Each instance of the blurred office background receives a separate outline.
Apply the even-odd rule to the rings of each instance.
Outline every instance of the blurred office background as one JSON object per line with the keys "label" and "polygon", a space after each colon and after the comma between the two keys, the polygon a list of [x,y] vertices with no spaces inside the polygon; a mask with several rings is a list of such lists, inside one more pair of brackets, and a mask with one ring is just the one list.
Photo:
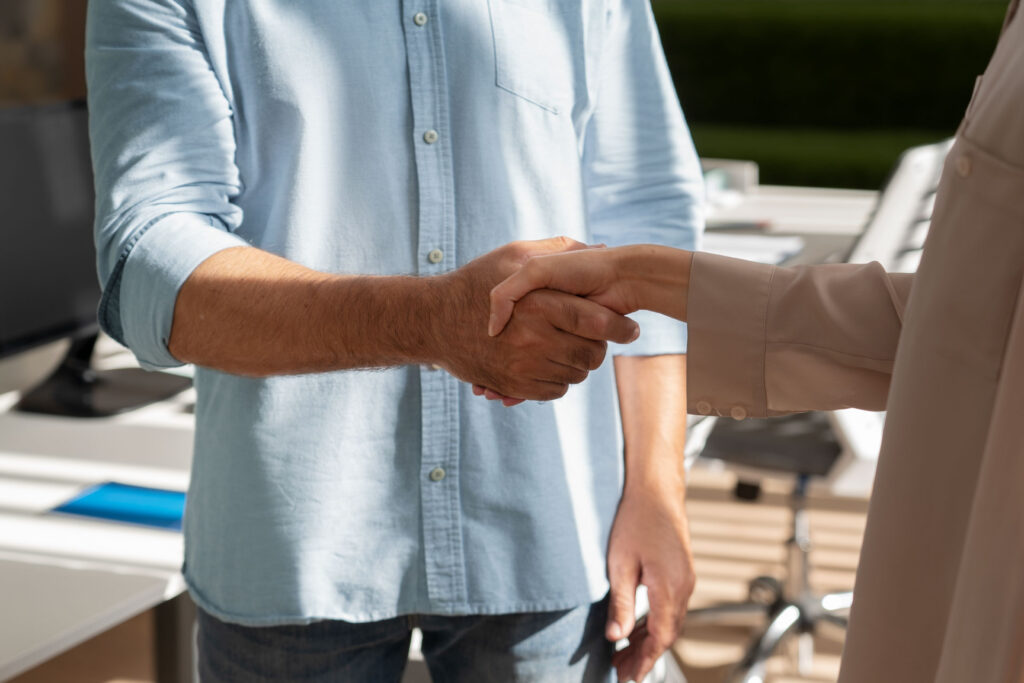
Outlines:
{"label": "blurred office background", "polygon": [[[955,130],[977,75],[983,71],[995,42],[1006,6],[1005,0],[653,0],[664,46],[700,154],[709,157],[751,159],[760,163],[762,183],[878,189],[897,154],[907,147],[948,137]],[[0,4],[0,105],[83,97],[82,50],[86,0],[3,0]]]}
{"label": "blurred office background", "polygon": [[975,79],[984,70],[998,35],[1007,4],[1004,0],[655,0],[654,5],[674,80],[701,156],[748,159],[759,162],[762,182],[772,184],[878,189],[901,150],[952,136],[970,97]]}
{"label": "blurred office background", "polygon": [[[0,0],[0,107],[6,107],[84,99],[86,90],[83,59],[86,0]],[[67,346],[66,340],[41,349],[34,349],[13,358],[0,360],[0,393],[30,386],[45,376],[61,358]]]}
{"label": "blurred office background", "polygon": [[83,60],[84,30],[86,0],[3,0],[0,4],[0,106],[81,98],[85,95]]}

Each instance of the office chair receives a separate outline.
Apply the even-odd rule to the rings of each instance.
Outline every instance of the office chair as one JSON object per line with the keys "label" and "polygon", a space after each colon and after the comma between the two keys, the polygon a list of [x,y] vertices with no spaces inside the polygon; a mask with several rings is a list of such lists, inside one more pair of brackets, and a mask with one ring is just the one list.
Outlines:
{"label": "office chair", "polygon": [[[853,594],[848,591],[818,595],[810,588],[809,579],[811,545],[806,504],[807,487],[812,477],[828,477],[834,483],[838,475],[860,466],[860,478],[868,491],[878,453],[884,414],[861,411],[838,411],[834,413],[813,412],[766,420],[717,420],[699,457],[718,459],[749,473],[752,468],[795,474],[795,484],[790,495],[791,534],[786,544],[786,580],[761,575],[749,583],[749,600],[689,611],[686,626],[757,618],[765,623],[754,635],[742,658],[727,676],[728,683],[764,683],[766,662],[790,636],[797,636],[797,669],[806,676],[813,657],[813,635],[817,626],[825,622],[845,628]],[[900,156],[861,235],[845,260],[854,263],[878,261],[890,271],[913,272],[918,266],[931,218],[941,168],[952,140],[909,149]],[[760,494],[760,484],[740,480],[734,492],[739,499],[754,499]],[[865,478],[864,463],[871,465]]]}

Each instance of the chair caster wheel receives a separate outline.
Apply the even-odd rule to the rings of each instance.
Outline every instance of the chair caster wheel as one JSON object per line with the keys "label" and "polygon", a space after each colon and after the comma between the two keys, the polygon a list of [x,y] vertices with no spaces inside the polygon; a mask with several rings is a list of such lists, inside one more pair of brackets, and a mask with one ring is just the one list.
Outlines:
{"label": "chair caster wheel", "polygon": [[783,587],[780,581],[770,576],[760,576],[751,580],[749,584],[748,593],[750,601],[759,604],[770,606],[779,600],[783,594]]}

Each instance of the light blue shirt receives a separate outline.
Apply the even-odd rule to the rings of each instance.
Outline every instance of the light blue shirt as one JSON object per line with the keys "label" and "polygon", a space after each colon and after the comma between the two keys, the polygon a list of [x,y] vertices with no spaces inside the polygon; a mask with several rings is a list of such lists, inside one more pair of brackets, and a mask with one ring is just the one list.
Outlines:
{"label": "light blue shirt", "polygon": [[[648,0],[91,0],[86,64],[98,201],[96,229],[104,327],[151,369],[179,364],[166,349],[177,291],[198,263],[228,246],[254,245],[317,270],[348,273],[438,275],[509,241],[561,235],[613,245],[648,241],[693,249],[701,226],[701,171],[669,76]],[[200,606],[223,619],[248,624],[304,623],[321,617],[366,622],[408,613],[479,614],[556,610],[596,601],[606,593],[605,550],[621,487],[622,441],[611,360],[561,400],[508,409],[472,396],[470,388],[440,370],[412,367],[253,379],[198,368],[195,454],[185,527],[185,576]],[[673,320],[641,315],[642,337],[621,352],[650,355],[685,351],[685,329]]]}

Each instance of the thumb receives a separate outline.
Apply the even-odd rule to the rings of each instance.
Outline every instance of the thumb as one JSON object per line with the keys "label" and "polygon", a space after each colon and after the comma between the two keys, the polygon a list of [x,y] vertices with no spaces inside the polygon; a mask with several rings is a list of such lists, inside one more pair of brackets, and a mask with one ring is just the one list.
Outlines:
{"label": "thumb", "polygon": [[543,288],[551,283],[551,273],[545,266],[543,260],[530,259],[522,267],[492,289],[490,293],[490,314],[488,322],[488,334],[493,337],[500,333],[511,318],[515,305],[520,299],[533,290]]}
{"label": "thumb", "polygon": [[635,597],[637,588],[639,584],[639,568],[637,564],[630,563],[629,565],[610,571],[610,596],[608,620],[606,627],[606,638],[610,641],[615,642],[630,635],[635,625]]}

